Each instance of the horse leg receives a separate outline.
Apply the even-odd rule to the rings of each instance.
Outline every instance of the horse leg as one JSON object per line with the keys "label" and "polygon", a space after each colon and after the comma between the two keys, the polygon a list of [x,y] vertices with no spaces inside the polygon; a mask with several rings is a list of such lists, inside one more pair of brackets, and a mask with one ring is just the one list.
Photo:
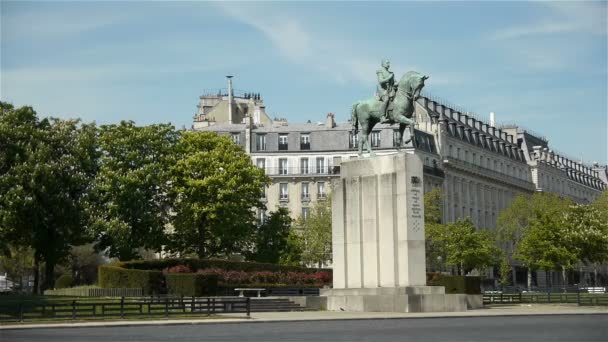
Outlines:
{"label": "horse leg", "polygon": [[363,121],[359,121],[359,125],[361,129],[359,131],[358,146],[359,144],[359,157],[363,157],[363,143],[364,145],[366,138],[367,140],[367,125],[364,124]]}
{"label": "horse leg", "polygon": [[405,129],[408,126],[404,124],[400,124],[399,127],[399,135],[397,147],[397,151],[400,151],[403,143],[403,136]]}
{"label": "horse leg", "polygon": [[371,147],[371,143],[369,140],[369,136],[371,133],[373,126],[367,128],[366,130],[365,141],[367,147],[367,151],[368,151],[370,157],[374,157],[376,155],[374,151],[373,151]]}
{"label": "horse leg", "polygon": [[[402,124],[403,125],[407,125],[410,129],[410,135],[408,140],[404,142],[406,143],[405,144],[409,143],[413,138],[414,134],[414,121],[408,118],[403,115],[402,114],[399,118],[400,128]],[[401,137],[403,136],[403,133],[400,133]]]}

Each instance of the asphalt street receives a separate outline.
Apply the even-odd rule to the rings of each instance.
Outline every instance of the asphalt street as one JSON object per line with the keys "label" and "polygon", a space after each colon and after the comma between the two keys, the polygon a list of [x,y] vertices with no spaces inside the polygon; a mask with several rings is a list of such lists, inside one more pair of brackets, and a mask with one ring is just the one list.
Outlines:
{"label": "asphalt street", "polygon": [[505,341],[531,342],[536,341],[608,341],[608,315],[561,315],[555,316],[482,317],[354,320],[342,320],[294,322],[245,323],[124,327],[60,328],[16,330],[0,331],[0,342],[37,341],[51,342],[82,341],[88,342],[135,341],[316,341]]}

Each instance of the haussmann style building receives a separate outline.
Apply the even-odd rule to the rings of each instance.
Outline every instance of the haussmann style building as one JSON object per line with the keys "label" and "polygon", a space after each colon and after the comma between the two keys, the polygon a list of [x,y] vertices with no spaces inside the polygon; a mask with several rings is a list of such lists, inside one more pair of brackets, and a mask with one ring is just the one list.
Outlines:
{"label": "haussmann style building", "polygon": [[[555,193],[579,203],[590,203],[608,188],[608,174],[606,166],[584,164],[551,149],[548,139],[518,125],[499,126],[494,124],[493,113],[489,123],[455,109],[441,101],[423,95],[416,103],[416,122],[415,139],[403,148],[415,152],[423,159],[423,180],[425,192],[440,187],[443,194],[443,222],[447,223],[469,217],[479,229],[495,229],[498,215],[519,194],[530,194],[541,191]],[[279,207],[287,207],[293,218],[307,217],[315,201],[326,200],[332,179],[339,177],[341,160],[357,157],[358,137],[354,135],[351,122],[336,122],[332,113],[323,116],[319,122],[290,123],[283,119],[271,119],[266,112],[261,94],[234,92],[230,80],[228,89],[210,92],[201,96],[191,129],[209,131],[229,136],[249,154],[254,164],[265,170],[272,180],[263,195],[267,207],[266,211],[258,210],[258,219],[263,220],[267,213]],[[397,127],[378,124],[369,139],[377,154],[395,153],[398,134]],[[526,280],[525,269],[517,267],[513,275],[516,284],[524,284]],[[546,275],[540,270],[535,276],[538,286],[546,286]],[[552,284],[559,284],[560,278],[555,272]],[[591,270],[583,269],[582,277],[588,277]]]}

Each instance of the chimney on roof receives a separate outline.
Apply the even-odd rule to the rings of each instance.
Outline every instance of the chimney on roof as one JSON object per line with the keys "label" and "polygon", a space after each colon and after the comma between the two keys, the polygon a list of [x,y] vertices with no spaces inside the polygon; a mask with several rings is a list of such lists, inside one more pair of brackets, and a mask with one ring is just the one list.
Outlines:
{"label": "chimney on roof", "polygon": [[233,123],[233,98],[232,79],[233,75],[227,75],[226,77],[228,80],[228,123],[231,124]]}
{"label": "chimney on roof", "polygon": [[495,127],[495,114],[494,112],[490,112],[490,126]]}
{"label": "chimney on roof", "polygon": [[330,113],[327,114],[326,127],[329,128],[334,128],[336,126],[335,123],[334,118],[334,114],[330,112]]}

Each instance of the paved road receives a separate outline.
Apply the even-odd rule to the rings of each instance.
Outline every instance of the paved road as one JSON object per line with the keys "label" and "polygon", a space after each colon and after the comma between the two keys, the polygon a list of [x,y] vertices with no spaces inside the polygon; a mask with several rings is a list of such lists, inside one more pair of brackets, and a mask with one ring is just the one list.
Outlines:
{"label": "paved road", "polygon": [[0,342],[37,341],[52,342],[83,341],[87,342],[134,341],[291,341],[481,341],[516,341],[521,342],[544,341],[608,341],[608,315],[581,315],[561,316],[491,317],[441,318],[324,321],[215,324],[125,327],[69,328],[14,330],[0,331]]}

